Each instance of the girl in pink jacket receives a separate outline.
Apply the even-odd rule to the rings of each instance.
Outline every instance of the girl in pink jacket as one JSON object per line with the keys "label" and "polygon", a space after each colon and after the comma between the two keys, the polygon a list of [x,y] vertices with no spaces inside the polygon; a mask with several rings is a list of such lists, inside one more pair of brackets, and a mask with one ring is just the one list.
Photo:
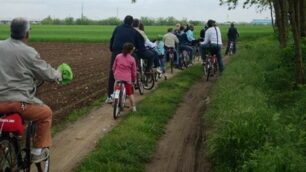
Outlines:
{"label": "girl in pink jacket", "polygon": [[130,103],[132,107],[132,111],[136,112],[136,108],[134,96],[134,91],[133,84],[136,78],[136,65],[135,58],[131,55],[133,52],[135,48],[133,44],[131,43],[124,43],[122,53],[118,54],[115,59],[112,70],[113,70],[115,81],[125,81],[125,85],[127,96],[129,97]]}

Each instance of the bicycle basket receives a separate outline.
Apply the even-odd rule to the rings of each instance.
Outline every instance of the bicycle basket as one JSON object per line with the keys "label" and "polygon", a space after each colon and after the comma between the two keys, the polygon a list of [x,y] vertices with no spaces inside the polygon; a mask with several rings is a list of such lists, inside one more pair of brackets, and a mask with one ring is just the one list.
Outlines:
{"label": "bicycle basket", "polygon": [[18,114],[14,113],[16,114],[12,114],[4,116],[0,118],[0,133],[4,132],[8,132],[14,133],[18,135],[23,135],[25,129],[25,125],[24,125],[22,117]]}

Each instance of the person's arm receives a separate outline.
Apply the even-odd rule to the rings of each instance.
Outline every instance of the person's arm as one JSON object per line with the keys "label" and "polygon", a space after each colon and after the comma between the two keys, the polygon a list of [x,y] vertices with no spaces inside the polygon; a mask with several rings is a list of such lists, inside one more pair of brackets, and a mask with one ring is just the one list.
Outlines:
{"label": "person's arm", "polygon": [[113,64],[112,68],[113,74],[115,72],[117,65],[117,58],[118,60],[117,56],[118,57],[117,55],[116,57]]}
{"label": "person's arm", "polygon": [[179,40],[177,36],[175,35],[174,34],[175,43],[178,44],[179,42]]}
{"label": "person's arm", "polygon": [[210,34],[210,29],[208,29],[207,31],[206,29],[205,36],[203,44],[208,44],[210,40],[211,32]]}
{"label": "person's arm", "polygon": [[145,42],[145,46],[148,47],[152,48],[156,47],[156,44],[155,44],[148,39],[146,39]]}
{"label": "person's arm", "polygon": [[136,75],[137,71],[136,62],[134,57],[132,57],[133,61],[132,59],[132,66],[131,71],[132,77],[131,75],[132,81],[133,83],[136,79]]}
{"label": "person's arm", "polygon": [[115,35],[117,31],[117,26],[113,32],[112,36],[110,40],[110,43],[109,48],[112,53],[113,40]]}
{"label": "person's arm", "polygon": [[35,78],[39,80],[48,81],[61,81],[62,79],[61,72],[51,67],[52,66],[45,61],[44,61],[36,51],[35,54],[35,55],[31,57],[28,57],[24,58],[26,66],[31,70],[34,75]]}

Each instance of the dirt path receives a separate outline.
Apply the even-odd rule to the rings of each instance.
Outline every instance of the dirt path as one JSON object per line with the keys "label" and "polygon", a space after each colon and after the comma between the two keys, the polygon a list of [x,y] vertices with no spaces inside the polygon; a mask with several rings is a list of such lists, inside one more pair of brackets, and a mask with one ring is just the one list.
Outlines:
{"label": "dirt path", "polygon": [[[158,142],[156,152],[151,162],[146,165],[146,171],[149,172],[211,172],[211,165],[206,155],[206,148],[201,144],[207,139],[207,133],[205,132],[209,125],[201,118],[209,102],[209,93],[218,77],[214,77],[208,82],[203,79],[199,82],[191,87],[189,91],[185,94],[184,100],[180,105],[173,117],[169,122],[166,128],[165,134],[162,137]],[[223,62],[227,64],[230,58],[226,57]]]}
{"label": "dirt path", "polygon": [[[168,124],[164,135],[160,140],[157,147],[157,150],[153,159],[146,167],[146,171],[151,172],[178,172],[185,171],[183,172],[203,171],[207,172],[210,168],[210,164],[204,160],[200,163],[196,162],[200,159],[197,159],[198,145],[199,139],[201,139],[201,126],[202,122],[201,120],[201,116],[206,106],[208,99],[208,93],[216,79],[215,77],[212,81],[207,82],[203,80],[192,86],[185,96],[183,102],[177,110],[174,116]],[[207,164],[205,165],[201,165],[201,168],[199,168],[198,164]]]}
{"label": "dirt path", "polygon": [[[106,104],[100,108],[91,112],[91,113],[84,118],[69,126],[63,131],[57,134],[53,139],[53,145],[51,149],[51,163],[52,161],[51,170],[53,172],[61,172],[72,171],[85,157],[96,146],[96,142],[108,132],[116,125],[120,122],[120,117],[119,120],[114,120],[112,115],[113,109],[111,105]],[[136,103],[146,97],[144,96],[140,96],[136,90],[135,99],[136,97]],[[169,79],[174,75],[168,75]],[[145,95],[149,92],[145,92]]]}

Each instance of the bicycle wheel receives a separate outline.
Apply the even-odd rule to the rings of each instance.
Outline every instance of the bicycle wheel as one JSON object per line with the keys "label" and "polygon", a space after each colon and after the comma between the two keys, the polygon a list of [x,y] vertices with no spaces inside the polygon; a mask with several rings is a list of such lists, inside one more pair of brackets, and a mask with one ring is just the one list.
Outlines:
{"label": "bicycle wheel", "polygon": [[10,138],[0,138],[0,171],[5,172],[18,171],[17,153],[16,144],[17,144],[16,140],[14,140]]}
{"label": "bicycle wheel", "polygon": [[120,111],[119,100],[117,97],[114,101],[113,117],[115,119],[117,119],[119,115]]}
{"label": "bicycle wheel", "polygon": [[137,88],[139,92],[140,95],[143,95],[144,93],[144,86],[141,80],[140,74],[138,72],[137,74],[136,83],[138,88]]}
{"label": "bicycle wheel", "polygon": [[154,78],[154,74],[152,73],[148,73],[143,75],[145,76],[142,78],[142,81],[144,85],[144,89],[149,90],[150,90],[154,87],[155,83]]}
{"label": "bicycle wheel", "polygon": [[[24,169],[25,172],[30,172],[31,170],[31,166],[32,162],[31,157],[31,150],[33,146],[34,141],[34,137],[36,128],[36,125],[31,122],[28,125],[26,133],[26,145],[25,152],[26,150],[25,163],[26,163]],[[48,158],[38,163],[35,163],[36,167],[38,172],[49,172],[50,164],[50,155]],[[44,148],[47,149],[49,148]]]}
{"label": "bicycle wheel", "polygon": [[212,71],[211,68],[210,63],[207,67],[207,74],[206,78],[207,76],[206,80],[208,81]]}

